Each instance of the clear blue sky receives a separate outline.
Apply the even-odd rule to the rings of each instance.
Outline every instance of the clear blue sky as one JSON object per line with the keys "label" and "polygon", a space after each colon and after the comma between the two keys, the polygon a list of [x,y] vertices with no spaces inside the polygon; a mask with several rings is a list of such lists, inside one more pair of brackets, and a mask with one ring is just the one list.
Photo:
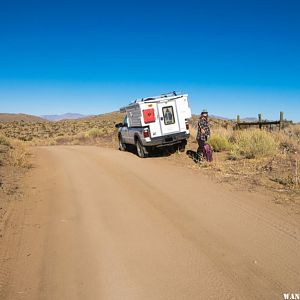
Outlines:
{"label": "clear blue sky", "polygon": [[27,1],[2,0],[0,4],[0,112],[23,112],[37,115],[70,112],[92,114],[112,111],[137,98],[177,90],[189,93],[192,110],[197,113],[206,107],[212,114],[233,117],[238,113],[242,116],[255,116],[260,112],[267,118],[278,118],[279,111],[283,110],[287,118],[300,122],[300,1],[264,1],[249,0],[231,1],[165,1],[161,0],[141,1],[79,1],[51,0]]}

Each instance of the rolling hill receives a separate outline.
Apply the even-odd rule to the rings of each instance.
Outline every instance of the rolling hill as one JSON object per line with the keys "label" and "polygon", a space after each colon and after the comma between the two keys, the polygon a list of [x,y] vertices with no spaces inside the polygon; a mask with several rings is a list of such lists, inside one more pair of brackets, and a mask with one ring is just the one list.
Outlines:
{"label": "rolling hill", "polygon": [[42,122],[46,122],[46,120],[40,117],[32,115],[25,114],[19,113],[20,114],[8,113],[0,113],[0,122],[20,122],[29,123]]}

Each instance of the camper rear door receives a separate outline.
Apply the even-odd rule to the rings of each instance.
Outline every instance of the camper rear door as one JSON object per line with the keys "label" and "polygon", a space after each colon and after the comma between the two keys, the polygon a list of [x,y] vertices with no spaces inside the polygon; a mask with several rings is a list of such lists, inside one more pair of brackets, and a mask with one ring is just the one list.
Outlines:
{"label": "camper rear door", "polygon": [[158,112],[160,121],[160,125],[162,133],[162,135],[165,135],[173,133],[179,132],[179,123],[177,110],[176,103],[175,101],[170,101],[166,102],[162,102],[157,104],[158,108]]}

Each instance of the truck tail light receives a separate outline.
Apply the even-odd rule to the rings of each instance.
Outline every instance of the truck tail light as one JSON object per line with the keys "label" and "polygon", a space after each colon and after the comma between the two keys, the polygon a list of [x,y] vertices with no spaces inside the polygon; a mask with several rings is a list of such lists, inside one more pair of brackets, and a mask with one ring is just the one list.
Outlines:
{"label": "truck tail light", "polygon": [[151,137],[150,136],[150,132],[148,128],[145,128],[143,132],[144,139],[145,138]]}

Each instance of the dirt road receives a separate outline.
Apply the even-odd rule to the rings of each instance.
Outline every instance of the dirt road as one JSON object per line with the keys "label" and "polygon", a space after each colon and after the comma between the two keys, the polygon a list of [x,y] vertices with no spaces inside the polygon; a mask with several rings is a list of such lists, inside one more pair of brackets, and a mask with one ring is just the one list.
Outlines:
{"label": "dirt road", "polygon": [[283,299],[283,293],[300,293],[300,236],[298,220],[270,201],[253,193],[231,191],[228,187],[217,184],[195,171],[177,166],[162,158],[141,159],[130,153],[96,147],[61,146],[35,149],[35,166],[27,179],[27,189],[23,200],[25,213],[15,213],[20,230],[12,229],[19,238],[17,250],[8,249],[11,262],[8,282],[2,291],[3,299],[73,299],[130,300],[157,299]]}

